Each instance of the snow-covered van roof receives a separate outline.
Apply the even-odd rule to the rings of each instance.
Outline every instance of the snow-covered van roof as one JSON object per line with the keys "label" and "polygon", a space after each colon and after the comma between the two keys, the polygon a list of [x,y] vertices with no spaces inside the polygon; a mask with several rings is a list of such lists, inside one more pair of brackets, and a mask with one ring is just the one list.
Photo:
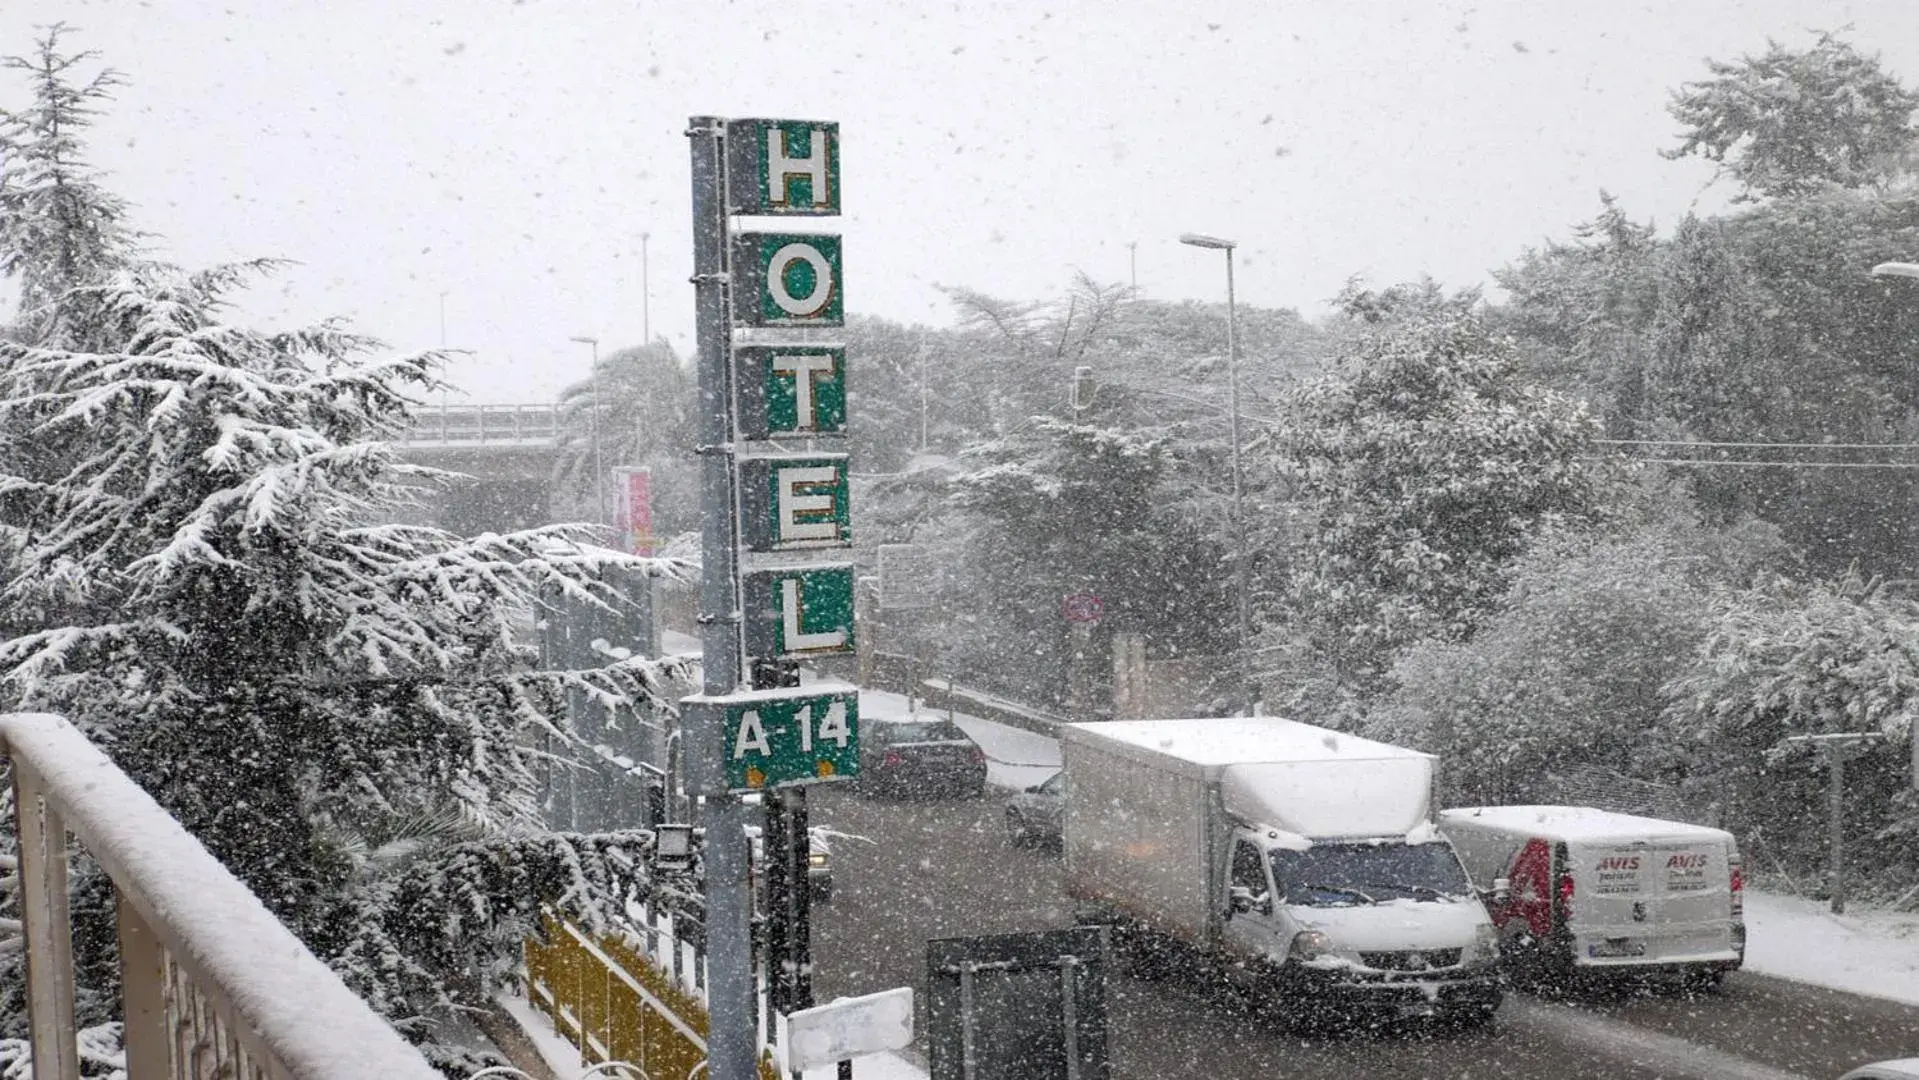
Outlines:
{"label": "snow-covered van roof", "polygon": [[1163,719],[1075,723],[1061,726],[1063,739],[1124,745],[1144,752],[1138,756],[1183,761],[1216,778],[1218,768],[1227,765],[1328,760],[1429,759],[1421,752],[1280,717],[1233,717],[1227,718]]}
{"label": "snow-covered van roof", "polygon": [[1564,842],[1619,842],[1654,839],[1731,841],[1731,834],[1723,829],[1580,806],[1544,805],[1451,808],[1439,813],[1440,828],[1458,823]]}

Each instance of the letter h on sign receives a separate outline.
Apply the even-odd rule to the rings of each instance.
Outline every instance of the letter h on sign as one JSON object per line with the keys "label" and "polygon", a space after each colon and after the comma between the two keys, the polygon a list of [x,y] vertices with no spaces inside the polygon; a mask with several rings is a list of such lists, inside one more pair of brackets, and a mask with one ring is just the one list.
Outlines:
{"label": "letter h on sign", "polygon": [[728,175],[728,201],[731,212],[746,215],[790,215],[831,216],[840,214],[839,124],[833,122],[757,119],[728,120],[725,132]]}

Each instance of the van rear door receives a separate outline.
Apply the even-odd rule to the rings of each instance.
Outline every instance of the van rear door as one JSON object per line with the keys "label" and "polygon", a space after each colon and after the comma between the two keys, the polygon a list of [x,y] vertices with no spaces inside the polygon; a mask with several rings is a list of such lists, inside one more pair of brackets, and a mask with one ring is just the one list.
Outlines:
{"label": "van rear door", "polygon": [[1708,839],[1655,842],[1650,849],[1654,858],[1649,884],[1657,896],[1656,916],[1661,933],[1653,940],[1652,957],[1665,962],[1688,961],[1730,952],[1735,949],[1732,907],[1730,853],[1724,840]]}
{"label": "van rear door", "polygon": [[1600,842],[1567,844],[1567,869],[1573,880],[1569,926],[1574,937],[1574,962],[1603,965],[1640,962],[1648,951],[1648,932],[1656,924],[1658,897],[1654,884],[1654,854],[1644,842]]}

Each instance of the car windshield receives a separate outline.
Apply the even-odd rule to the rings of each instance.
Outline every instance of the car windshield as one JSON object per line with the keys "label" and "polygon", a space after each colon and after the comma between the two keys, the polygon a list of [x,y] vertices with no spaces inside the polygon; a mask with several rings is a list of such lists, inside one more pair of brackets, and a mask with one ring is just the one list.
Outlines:
{"label": "car windshield", "polygon": [[1467,895],[1472,891],[1452,848],[1444,843],[1406,844],[1366,844],[1318,843],[1304,850],[1277,849],[1271,856],[1277,887],[1287,903],[1314,906],[1347,905],[1399,899],[1432,900]]}

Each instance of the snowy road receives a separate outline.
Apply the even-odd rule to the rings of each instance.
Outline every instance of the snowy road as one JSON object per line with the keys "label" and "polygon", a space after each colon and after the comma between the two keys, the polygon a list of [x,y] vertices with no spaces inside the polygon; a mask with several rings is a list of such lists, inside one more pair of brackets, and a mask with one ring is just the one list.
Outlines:
{"label": "snowy road", "polygon": [[[1828,1080],[1861,1061],[1912,1053],[1919,1029],[1919,1008],[1739,972],[1714,997],[1588,998],[1567,1005],[1514,996],[1488,1031],[1449,1033],[1416,1028],[1360,1035],[1303,1039],[1286,1035],[1272,1016],[1251,1015],[1203,985],[1177,979],[1151,983],[1120,977],[1110,984],[1114,1080],[1148,1080],[1183,1075],[1230,1080],[1274,1077],[1553,1078],[1559,1080],[1697,1077],[1703,1080]],[[867,802],[847,790],[818,792],[814,820],[876,841],[836,845],[838,896],[815,915],[819,999],[919,983],[927,938],[1063,927],[1072,919],[1055,856],[1008,848],[1001,832],[998,798],[923,803]]]}

